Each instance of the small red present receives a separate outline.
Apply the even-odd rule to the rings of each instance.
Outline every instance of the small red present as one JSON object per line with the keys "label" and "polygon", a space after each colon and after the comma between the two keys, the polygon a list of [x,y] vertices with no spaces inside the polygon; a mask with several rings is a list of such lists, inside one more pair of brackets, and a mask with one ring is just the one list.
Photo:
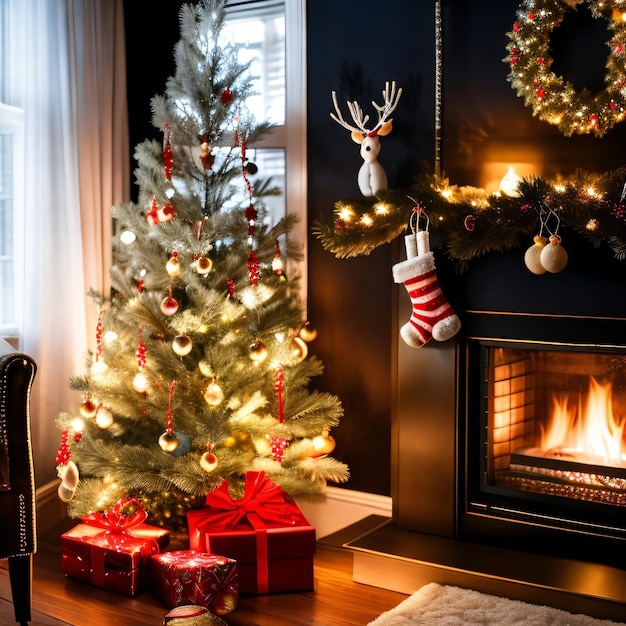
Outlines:
{"label": "small red present", "polygon": [[316,548],[315,528],[311,526],[295,503],[289,499],[280,487],[267,478],[263,472],[247,472],[244,497],[236,501],[230,496],[227,483],[223,482],[219,488],[207,495],[206,508],[187,511],[190,547],[195,550],[227,556],[237,561],[239,574],[239,591],[240,595],[310,590],[314,588],[314,556]]}
{"label": "small red present", "polygon": [[69,577],[131,596],[149,587],[151,578],[150,557],[169,544],[169,531],[143,523],[148,516],[137,500],[131,499],[120,500],[110,511],[90,514],[82,518],[82,522],[61,536],[62,559],[61,570]]}
{"label": "small red present", "polygon": [[153,593],[162,599],[169,608],[187,604],[203,606],[216,615],[224,615],[233,611],[238,604],[238,573],[236,561],[226,557],[189,550],[179,550],[152,555]]}

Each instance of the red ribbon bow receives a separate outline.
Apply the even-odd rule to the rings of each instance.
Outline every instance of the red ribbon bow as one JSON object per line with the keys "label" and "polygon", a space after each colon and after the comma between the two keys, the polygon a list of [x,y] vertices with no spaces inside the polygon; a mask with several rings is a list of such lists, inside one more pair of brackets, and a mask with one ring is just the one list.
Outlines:
{"label": "red ribbon bow", "polygon": [[95,526],[103,529],[111,533],[125,533],[143,523],[147,519],[148,514],[138,501],[134,498],[122,498],[110,510],[91,513],[82,517],[82,521],[91,526]]}
{"label": "red ribbon bow", "polygon": [[251,513],[255,514],[266,522],[294,525],[298,522],[299,518],[294,512],[294,505],[285,500],[285,495],[282,489],[272,481],[266,477],[264,472],[248,471],[246,475],[244,495],[241,499],[233,499],[228,490],[228,484],[225,480],[217,489],[207,495],[206,504],[213,509],[219,511],[217,515],[212,515],[206,525],[213,528],[217,525],[223,528],[232,528]]}

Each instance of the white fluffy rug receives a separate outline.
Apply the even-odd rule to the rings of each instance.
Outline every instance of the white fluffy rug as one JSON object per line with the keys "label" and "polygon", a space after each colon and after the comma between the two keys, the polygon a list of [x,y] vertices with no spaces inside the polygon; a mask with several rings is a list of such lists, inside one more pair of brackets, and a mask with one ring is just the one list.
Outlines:
{"label": "white fluffy rug", "polygon": [[396,607],[382,614],[367,626],[396,626],[419,625],[466,626],[471,624],[485,626],[611,626],[619,623],[595,618],[579,614],[575,615],[559,609],[531,604],[499,597],[457,587],[430,583],[420,589]]}

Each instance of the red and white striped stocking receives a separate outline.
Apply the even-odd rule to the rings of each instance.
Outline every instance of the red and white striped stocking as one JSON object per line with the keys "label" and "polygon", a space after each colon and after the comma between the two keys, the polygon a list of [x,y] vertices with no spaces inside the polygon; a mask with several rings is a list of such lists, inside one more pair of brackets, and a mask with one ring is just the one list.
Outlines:
{"label": "red and white striped stocking", "polygon": [[433,338],[438,341],[444,341],[455,335],[460,328],[460,321],[443,294],[437,279],[433,254],[430,250],[428,231],[419,231],[405,237],[407,260],[394,265],[392,269],[395,283],[404,283],[412,303],[413,308],[410,320],[401,327],[400,334],[404,341],[413,348],[420,348]]}

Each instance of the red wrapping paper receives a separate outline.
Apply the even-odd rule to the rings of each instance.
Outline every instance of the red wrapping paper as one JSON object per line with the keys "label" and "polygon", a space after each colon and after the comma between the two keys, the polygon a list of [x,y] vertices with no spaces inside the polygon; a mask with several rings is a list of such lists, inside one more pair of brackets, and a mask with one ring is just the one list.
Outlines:
{"label": "red wrapping paper", "polygon": [[[62,559],[61,564],[62,572],[70,577],[131,596],[149,587],[151,575],[150,570],[150,556],[157,553],[169,543],[169,531],[142,522],[148,516],[136,500],[125,500],[120,502],[108,512],[91,514],[82,518],[83,523],[79,524],[61,536]],[[138,509],[131,515],[124,515],[123,511],[130,504]]]}
{"label": "red wrapping paper", "polygon": [[314,588],[313,559],[316,547],[315,528],[310,525],[295,503],[288,499],[280,487],[265,477],[264,472],[247,472],[244,497],[239,500],[231,499],[226,481],[216,490],[207,495],[207,508],[188,511],[187,515],[190,547],[195,550],[223,555],[237,560],[239,572],[239,591],[240,595],[309,590]]}
{"label": "red wrapping paper", "polygon": [[170,609],[181,605],[190,604],[205,607],[211,612],[217,615],[224,615],[233,611],[238,604],[238,571],[236,561],[226,557],[189,550],[179,550],[152,555],[153,593],[162,599]]}

